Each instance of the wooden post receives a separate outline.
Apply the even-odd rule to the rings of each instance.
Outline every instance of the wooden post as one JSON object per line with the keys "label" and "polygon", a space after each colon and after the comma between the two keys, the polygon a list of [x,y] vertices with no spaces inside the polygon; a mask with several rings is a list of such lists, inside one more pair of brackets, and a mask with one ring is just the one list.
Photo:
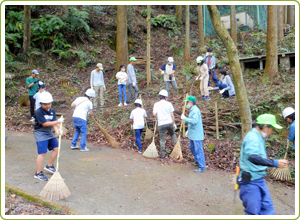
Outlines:
{"label": "wooden post", "polygon": [[147,66],[146,64],[147,70],[147,87],[149,87],[151,79],[150,70],[150,58],[151,60],[150,53],[150,44],[151,40],[150,35],[150,28],[151,24],[150,22],[151,16],[150,9],[151,11],[151,7],[149,4],[147,7]]}
{"label": "wooden post", "polygon": [[[183,126],[182,130],[183,132],[182,136],[185,138],[186,137],[185,134],[186,132],[185,127],[185,123],[182,119]],[[184,107],[184,105],[182,108],[182,112]]]}
{"label": "wooden post", "polygon": [[217,100],[215,103],[215,110],[216,124],[216,132],[217,138],[219,141],[219,133],[218,118],[218,113]]}

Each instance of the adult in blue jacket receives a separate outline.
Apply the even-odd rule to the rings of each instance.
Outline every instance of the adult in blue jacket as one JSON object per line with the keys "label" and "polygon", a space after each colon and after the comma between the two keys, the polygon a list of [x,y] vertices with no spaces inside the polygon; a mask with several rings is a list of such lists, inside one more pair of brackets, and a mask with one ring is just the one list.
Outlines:
{"label": "adult in blue jacket", "polygon": [[292,107],[289,107],[285,108],[283,112],[283,116],[287,121],[287,122],[291,124],[289,130],[289,132],[288,141],[292,141],[293,143],[293,149],[295,149],[295,111]]}
{"label": "adult in blue jacket", "polygon": [[257,117],[256,126],[249,132],[248,132],[243,141],[240,154],[240,174],[239,178],[240,192],[240,199],[243,201],[244,211],[246,215],[274,215],[275,213],[270,193],[264,180],[264,176],[266,176],[266,169],[269,167],[285,168],[288,164],[288,160],[278,160],[268,159],[267,157],[265,145],[265,139],[271,135],[273,128],[282,129],[282,127],[276,123],[276,119],[274,115],[268,114],[264,114]]}
{"label": "adult in blue jacket", "polygon": [[201,173],[205,171],[205,160],[204,151],[202,146],[202,142],[204,139],[203,125],[202,122],[201,113],[199,109],[196,105],[196,98],[193,96],[189,96],[188,95],[186,108],[189,109],[189,116],[187,117],[183,114],[182,113],[181,118],[184,122],[188,123],[188,128],[187,135],[190,140],[189,145],[189,147],[194,157],[196,162],[193,164],[199,166],[199,168],[195,170],[194,171],[194,172],[199,173]]}

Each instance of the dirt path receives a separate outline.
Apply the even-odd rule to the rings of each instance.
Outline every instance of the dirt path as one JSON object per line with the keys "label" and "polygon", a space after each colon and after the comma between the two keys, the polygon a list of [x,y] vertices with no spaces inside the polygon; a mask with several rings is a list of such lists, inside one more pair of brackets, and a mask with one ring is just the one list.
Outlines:
{"label": "dirt path", "polygon": [[[62,140],[62,147],[60,165],[60,173],[65,180],[66,184],[71,192],[71,196],[59,203],[64,204],[84,214],[95,215],[244,215],[242,202],[237,197],[237,203],[233,204],[233,193],[232,174],[208,169],[205,173],[197,174],[192,171],[196,168],[192,165],[170,163],[165,161],[147,159],[137,152],[100,146],[87,145],[89,152],[82,152],[70,149],[71,140]],[[35,170],[37,153],[33,134],[7,131],[4,135],[9,135],[5,149],[5,182],[33,193],[39,194],[46,183],[33,178]],[[277,184],[268,184],[277,214],[284,215],[295,215],[295,191]],[[51,174],[44,172],[50,178]],[[46,160],[50,157],[48,153]]]}

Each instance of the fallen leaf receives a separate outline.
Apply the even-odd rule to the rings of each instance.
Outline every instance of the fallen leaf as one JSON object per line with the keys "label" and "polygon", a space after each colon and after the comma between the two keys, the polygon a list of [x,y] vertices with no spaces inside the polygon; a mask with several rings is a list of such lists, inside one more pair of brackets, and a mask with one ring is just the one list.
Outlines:
{"label": "fallen leaf", "polygon": [[13,198],[17,197],[16,196],[16,194],[11,194],[10,196]]}

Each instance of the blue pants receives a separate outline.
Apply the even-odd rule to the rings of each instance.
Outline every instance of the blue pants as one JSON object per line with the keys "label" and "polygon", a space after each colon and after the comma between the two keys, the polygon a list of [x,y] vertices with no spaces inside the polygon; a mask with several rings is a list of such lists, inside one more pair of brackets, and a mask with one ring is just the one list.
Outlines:
{"label": "blue pants", "polygon": [[138,146],[140,151],[141,150],[142,152],[141,138],[141,136],[143,129],[135,129],[136,143]]}
{"label": "blue pants", "polygon": [[273,207],[273,203],[268,189],[266,184],[264,180],[264,178],[261,178],[256,180],[250,181],[249,185],[240,181],[240,198],[243,202],[243,206],[246,207],[244,211],[246,215],[274,215],[275,211]]}
{"label": "blue pants", "polygon": [[131,84],[130,82],[128,86],[127,101],[125,98],[124,101],[125,99],[128,103],[132,92],[132,88],[134,88],[135,91],[134,96],[134,101],[136,100],[138,96],[138,92],[139,90],[137,85],[133,86],[132,82]]}
{"label": "blue pants", "polygon": [[202,145],[202,141],[196,141],[190,140],[189,145],[189,147],[197,163],[198,163],[200,169],[201,168],[204,172],[205,168],[205,158],[203,149]]}
{"label": "blue pants", "polygon": [[219,83],[219,82],[214,69],[210,70],[209,71],[209,75],[208,86],[210,86],[210,79],[212,73],[212,77],[214,82],[217,87]]}
{"label": "blue pants", "polygon": [[80,149],[85,149],[86,145],[87,128],[87,124],[85,120],[82,119],[77,117],[73,117],[74,128],[76,129],[75,132],[72,142],[71,146],[75,147],[77,143],[79,137],[81,132],[81,136]]}
{"label": "blue pants", "polygon": [[118,84],[119,96],[119,101],[122,102],[122,91],[123,89],[124,103],[126,100],[126,85],[124,85],[120,84],[119,86]]}
{"label": "blue pants", "polygon": [[[227,85],[225,84],[220,84],[222,83],[218,84],[219,90],[221,90],[227,88]],[[227,89],[223,94],[223,96],[228,97],[229,97],[229,93]]]}

